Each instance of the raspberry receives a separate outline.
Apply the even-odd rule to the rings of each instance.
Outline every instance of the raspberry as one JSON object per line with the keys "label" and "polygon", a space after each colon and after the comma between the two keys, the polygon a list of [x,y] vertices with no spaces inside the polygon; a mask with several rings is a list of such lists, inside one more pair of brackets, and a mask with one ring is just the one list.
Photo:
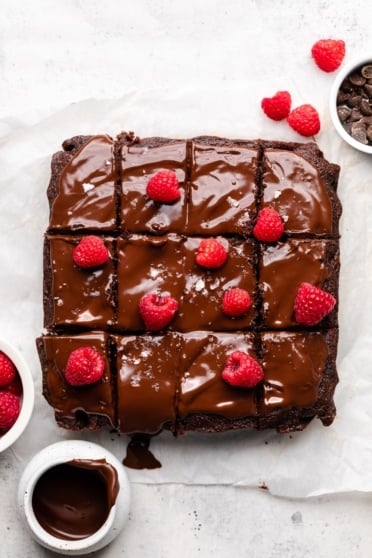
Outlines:
{"label": "raspberry", "polygon": [[18,374],[17,374],[15,378],[11,383],[4,387],[0,387],[0,391],[5,391],[9,393],[11,393],[18,396],[22,396],[23,390],[22,382]]}
{"label": "raspberry", "polygon": [[226,361],[225,366],[222,372],[222,378],[228,383],[233,386],[249,388],[252,388],[258,384],[263,379],[264,375],[263,369],[255,359],[246,353],[241,351],[235,351],[229,355]]}
{"label": "raspberry", "polygon": [[175,172],[170,170],[161,170],[150,179],[147,185],[146,190],[147,196],[155,202],[166,203],[170,204],[179,200],[180,196],[179,183]]}
{"label": "raspberry", "polygon": [[278,213],[273,208],[267,207],[261,210],[258,215],[256,223],[253,229],[253,233],[256,239],[263,242],[275,242],[279,240],[283,234],[284,230],[284,225],[283,221]]}
{"label": "raspberry", "polygon": [[103,375],[105,368],[105,360],[95,347],[83,346],[71,352],[66,365],[65,374],[66,381],[73,386],[81,386],[94,383],[100,380]]}
{"label": "raspberry", "polygon": [[326,72],[334,72],[341,64],[345,55],[345,43],[343,40],[321,39],[314,44],[311,50],[311,54],[315,62],[319,68]]}
{"label": "raspberry", "polygon": [[13,363],[6,354],[0,351],[0,387],[4,387],[11,383],[15,379],[17,371]]}
{"label": "raspberry", "polygon": [[316,109],[312,105],[308,104],[304,104],[291,111],[287,118],[288,124],[297,132],[302,135],[307,137],[315,134],[319,132],[320,128],[320,121],[318,113]]}
{"label": "raspberry", "polygon": [[207,239],[203,239],[200,243],[196,255],[196,263],[200,266],[209,269],[215,269],[219,268],[223,266],[227,258],[228,254],[226,250],[222,244],[212,237]]}
{"label": "raspberry", "polygon": [[300,285],[296,297],[294,305],[295,318],[296,322],[308,326],[312,326],[317,324],[332,311],[336,303],[335,297],[329,293],[315,286],[305,282]]}
{"label": "raspberry", "polygon": [[20,401],[19,397],[13,394],[3,390],[0,394],[0,430],[9,430],[13,426],[17,419],[19,415],[20,411]]}
{"label": "raspberry", "polygon": [[109,260],[109,253],[102,239],[96,236],[88,235],[82,239],[78,245],[74,248],[72,256],[75,264],[84,269],[102,266]]}
{"label": "raspberry", "polygon": [[261,106],[265,114],[270,118],[277,121],[281,120],[287,117],[290,111],[291,103],[291,97],[288,91],[278,91],[273,97],[269,98],[263,98],[261,102]]}
{"label": "raspberry", "polygon": [[246,290],[238,288],[232,288],[225,292],[223,297],[222,304],[222,309],[224,313],[228,316],[233,317],[238,317],[242,316],[248,312],[252,305],[252,302],[249,294]]}
{"label": "raspberry", "polygon": [[144,295],[141,299],[139,305],[139,312],[147,330],[152,331],[157,331],[162,329],[170,323],[178,310],[179,305],[177,300],[170,296],[164,296],[153,293],[152,294]]}

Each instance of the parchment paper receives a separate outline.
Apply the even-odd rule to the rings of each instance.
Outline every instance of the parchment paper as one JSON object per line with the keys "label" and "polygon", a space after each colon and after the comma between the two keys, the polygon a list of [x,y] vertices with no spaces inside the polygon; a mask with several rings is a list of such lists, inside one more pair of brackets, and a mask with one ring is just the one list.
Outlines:
{"label": "parchment paper", "polygon": [[[128,438],[107,432],[72,434],[55,426],[52,410],[41,395],[41,371],[34,340],[42,331],[42,237],[49,221],[46,189],[49,179],[50,158],[65,138],[78,134],[108,133],[114,136],[122,130],[134,130],[139,136],[160,135],[172,137],[189,137],[205,133],[228,137],[276,139],[299,141],[303,140],[283,122],[275,123],[262,114],[259,104],[261,98],[283,87],[282,79],[277,88],[272,82],[268,93],[267,86],[258,82],[238,81],[222,86],[211,83],[185,86],[176,90],[133,91],[118,99],[90,99],[67,106],[43,119],[34,114],[25,115],[23,120],[8,118],[0,122],[0,212],[0,251],[1,255],[0,278],[1,306],[0,335],[16,345],[31,365],[36,385],[36,405],[30,425],[19,441],[9,450],[25,465],[32,455],[49,443],[72,437],[93,440],[106,446],[121,459],[125,456]],[[150,471],[128,470],[131,481],[142,483],[232,484],[256,487],[265,485],[275,495],[303,497],[327,493],[372,490],[372,322],[372,307],[370,294],[372,271],[372,158],[345,145],[332,128],[327,111],[328,92],[325,88],[323,106],[318,105],[323,127],[316,139],[326,158],[342,166],[339,193],[343,206],[343,216],[341,221],[340,334],[338,361],[340,383],[336,391],[337,418],[331,427],[326,428],[316,419],[303,432],[290,435],[279,435],[274,432],[242,432],[219,435],[188,434],[176,440],[167,432],[152,440],[151,449],[162,464],[162,468]],[[302,98],[295,86],[287,81],[285,85],[292,91],[294,106],[310,100]]]}

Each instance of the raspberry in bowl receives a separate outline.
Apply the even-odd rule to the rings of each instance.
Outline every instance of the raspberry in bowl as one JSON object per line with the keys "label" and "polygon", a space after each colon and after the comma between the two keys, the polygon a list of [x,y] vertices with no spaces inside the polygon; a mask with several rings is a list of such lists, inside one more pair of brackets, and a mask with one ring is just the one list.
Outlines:
{"label": "raspberry in bowl", "polygon": [[346,65],[338,72],[331,89],[329,105],[331,119],[336,130],[342,138],[351,146],[358,150],[368,154],[372,154],[372,53],[358,58]]}
{"label": "raspberry in bowl", "polygon": [[34,385],[30,369],[23,357],[15,347],[4,340],[0,339],[0,452],[4,451],[12,445],[21,435],[25,429],[31,417],[34,404]]}

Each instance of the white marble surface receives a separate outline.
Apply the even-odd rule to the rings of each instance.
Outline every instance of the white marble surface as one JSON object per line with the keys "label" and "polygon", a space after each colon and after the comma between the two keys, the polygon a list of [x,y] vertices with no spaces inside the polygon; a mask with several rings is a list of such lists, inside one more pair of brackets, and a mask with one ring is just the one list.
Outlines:
{"label": "white marble surface", "polygon": [[[283,79],[283,89],[290,82],[296,85],[296,103],[309,101],[322,107],[333,76],[315,71],[309,56],[310,47],[318,38],[339,37],[345,40],[349,59],[363,51],[372,53],[372,6],[368,0],[311,0],[306,3],[286,0],[233,0],[226,2],[207,0],[169,1],[163,0],[107,1],[49,0],[1,0],[0,37],[0,134],[34,122],[71,103],[91,98],[115,98],[132,91],[164,86],[174,88],[197,82],[224,83],[249,78],[267,80],[269,94],[273,80]],[[114,544],[96,555],[105,557],[128,556],[144,557],[197,556],[223,557],[230,555],[271,558],[330,557],[367,558],[372,555],[370,530],[372,495],[359,493],[302,500],[276,499],[266,491],[230,486],[188,486],[181,484],[148,485],[136,482],[133,486],[133,504],[130,523]],[[52,555],[36,545],[22,529],[16,511],[15,490],[27,456],[10,450],[0,456],[0,479],[1,497],[0,516],[0,558],[25,558]],[[10,318],[2,314],[0,332],[17,331],[17,310]],[[22,337],[23,325],[19,323],[17,345],[30,345],[34,341]],[[22,437],[28,448],[37,434],[31,427]],[[332,133],[324,135],[332,159]]]}

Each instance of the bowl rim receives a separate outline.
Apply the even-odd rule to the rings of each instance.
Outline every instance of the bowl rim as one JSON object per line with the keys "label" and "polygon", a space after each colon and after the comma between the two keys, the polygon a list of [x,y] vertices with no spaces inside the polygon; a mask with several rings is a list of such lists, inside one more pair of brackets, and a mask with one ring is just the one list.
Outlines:
{"label": "bowl rim", "polygon": [[369,54],[365,54],[362,56],[355,57],[342,67],[337,74],[330,90],[329,103],[330,116],[333,124],[336,130],[342,138],[351,146],[358,150],[368,154],[372,154],[372,146],[363,144],[354,139],[343,127],[339,119],[337,112],[337,94],[341,84],[346,77],[356,68],[368,62],[372,63],[372,52]]}
{"label": "bowl rim", "polygon": [[[119,533],[128,521],[131,502],[131,487],[127,472],[122,464],[115,455],[104,447],[96,443],[83,440],[63,440],[52,444],[45,447],[34,455],[25,467],[18,486],[18,509],[32,537],[42,546],[59,554],[80,555],[93,552],[102,548],[111,542]],[[116,469],[118,475],[119,491],[116,500],[105,521],[97,531],[89,536],[82,539],[72,540],[61,539],[47,532],[38,521],[32,507],[33,491],[38,481],[45,472],[57,465],[70,461],[75,459],[88,459],[99,460],[104,459]]]}
{"label": "bowl rim", "polygon": [[4,434],[0,438],[0,453],[7,449],[19,438],[26,428],[30,420],[34,408],[35,392],[35,388],[33,379],[30,368],[23,356],[15,346],[4,339],[0,337],[0,351],[6,354],[11,359],[17,370],[21,379],[23,392],[20,413],[14,425]]}

